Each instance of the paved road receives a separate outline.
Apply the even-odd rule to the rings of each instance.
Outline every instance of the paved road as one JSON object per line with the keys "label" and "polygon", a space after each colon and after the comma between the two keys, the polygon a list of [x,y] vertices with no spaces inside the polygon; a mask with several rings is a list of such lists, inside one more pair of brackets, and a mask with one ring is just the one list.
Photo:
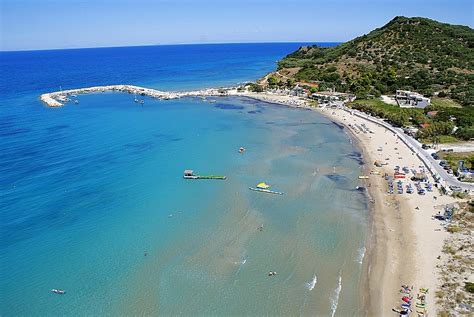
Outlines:
{"label": "paved road", "polygon": [[352,113],[357,116],[382,126],[395,133],[422,161],[434,177],[439,177],[441,185],[448,189],[451,186],[459,186],[463,190],[474,191],[474,183],[470,183],[462,182],[453,176],[448,174],[439,164],[439,161],[437,161],[431,157],[430,153],[422,148],[420,143],[413,138],[407,135],[399,128],[395,128],[386,122],[359,111],[343,107],[345,111]]}

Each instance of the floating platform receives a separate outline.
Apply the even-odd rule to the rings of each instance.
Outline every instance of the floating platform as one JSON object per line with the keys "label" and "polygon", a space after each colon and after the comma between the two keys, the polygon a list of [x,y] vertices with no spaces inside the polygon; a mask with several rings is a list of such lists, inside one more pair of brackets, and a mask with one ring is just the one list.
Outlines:
{"label": "floating platform", "polygon": [[186,179],[204,179],[221,180],[226,180],[227,177],[226,176],[212,175],[184,175],[186,176],[182,176]]}
{"label": "floating platform", "polygon": [[259,188],[249,187],[250,190],[255,191],[266,193],[272,194],[283,195],[284,193],[282,192],[274,191],[267,189]]}
{"label": "floating platform", "polygon": [[228,177],[224,176],[214,175],[195,175],[193,170],[185,170],[184,173],[183,178],[188,179],[205,179],[220,180],[224,180]]}

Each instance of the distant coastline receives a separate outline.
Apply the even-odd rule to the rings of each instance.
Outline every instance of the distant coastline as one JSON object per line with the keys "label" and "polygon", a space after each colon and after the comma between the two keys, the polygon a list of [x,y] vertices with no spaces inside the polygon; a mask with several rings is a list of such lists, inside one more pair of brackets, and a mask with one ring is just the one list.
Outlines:
{"label": "distant coastline", "polygon": [[296,43],[300,45],[310,45],[315,44],[323,46],[336,46],[345,42],[341,41],[335,42],[305,41],[301,42],[287,41],[282,41],[280,42],[232,42],[198,43],[161,43],[153,44],[131,45],[124,46],[120,45],[114,46],[79,47],[50,48],[34,49],[18,49],[0,50],[0,54],[6,53],[29,52],[53,51],[70,50],[83,50],[106,49],[120,49],[150,47],[155,47],[160,46],[164,47],[183,46],[193,46],[230,45],[249,45],[256,44],[254,45],[277,44],[289,44]]}

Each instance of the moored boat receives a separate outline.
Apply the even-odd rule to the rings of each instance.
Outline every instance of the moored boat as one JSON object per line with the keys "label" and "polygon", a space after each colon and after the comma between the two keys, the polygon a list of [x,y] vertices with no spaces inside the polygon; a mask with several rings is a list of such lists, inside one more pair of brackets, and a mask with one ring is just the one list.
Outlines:
{"label": "moored boat", "polygon": [[65,294],[66,292],[66,291],[59,289],[51,289],[51,292],[57,294]]}

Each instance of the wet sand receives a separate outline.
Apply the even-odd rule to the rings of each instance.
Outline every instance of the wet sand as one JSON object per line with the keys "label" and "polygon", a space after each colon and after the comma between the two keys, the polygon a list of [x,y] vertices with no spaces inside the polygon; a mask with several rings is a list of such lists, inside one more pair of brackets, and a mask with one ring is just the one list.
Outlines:
{"label": "wet sand", "polygon": [[[400,141],[388,130],[364,119],[351,115],[342,109],[326,109],[319,111],[339,123],[344,124],[358,140],[363,150],[363,154],[368,170],[378,170],[381,175],[370,175],[367,186],[370,194],[374,201],[371,210],[371,228],[367,243],[367,254],[364,265],[364,270],[366,277],[361,286],[367,290],[362,300],[369,316],[383,316],[392,314],[391,309],[400,307],[401,297],[399,291],[401,284],[413,285],[415,294],[420,287],[430,288],[427,298],[427,310],[430,315],[436,315],[437,306],[435,302],[434,293],[439,283],[435,267],[438,261],[436,258],[441,252],[443,242],[447,235],[445,231],[438,231],[440,227],[439,222],[431,218],[441,205],[454,202],[454,199],[448,196],[442,196],[437,192],[436,188],[422,196],[417,194],[392,195],[387,193],[387,185],[383,177],[384,173],[393,175],[393,168],[397,165],[415,169],[422,165],[421,161]],[[350,128],[349,124],[361,124],[363,123],[375,133],[362,133]],[[377,168],[372,164],[376,160],[389,163],[382,168]],[[383,151],[377,151],[380,146]]]}

